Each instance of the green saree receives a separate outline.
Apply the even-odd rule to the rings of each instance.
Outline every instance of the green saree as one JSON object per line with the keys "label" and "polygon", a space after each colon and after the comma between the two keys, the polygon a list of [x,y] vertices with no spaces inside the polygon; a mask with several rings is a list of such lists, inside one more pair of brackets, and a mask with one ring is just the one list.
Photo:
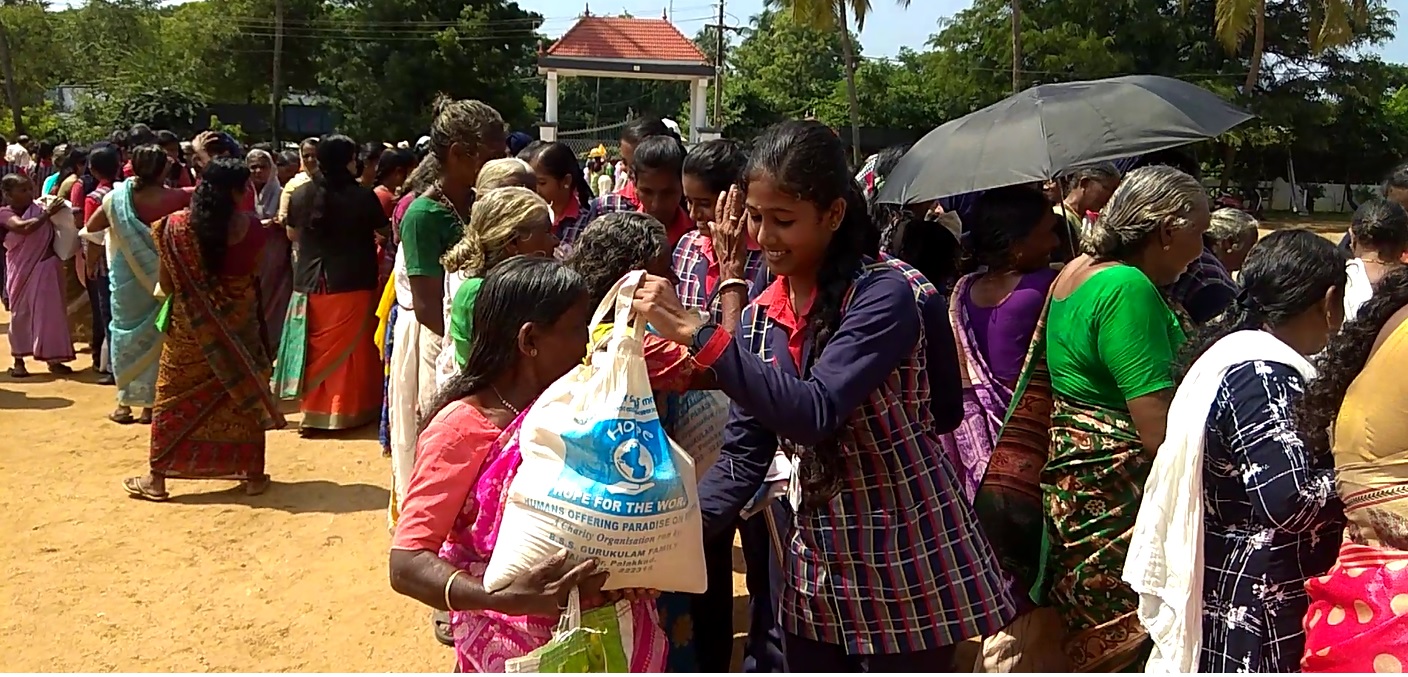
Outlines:
{"label": "green saree", "polygon": [[1073,672],[1140,671],[1152,645],[1136,617],[1137,597],[1121,577],[1126,552],[1153,454],[1144,452],[1129,412],[1077,402],[1054,393],[1046,358],[1049,300],[1039,322],[988,469],[975,500],[975,509],[1004,571],[1017,590],[1030,590],[1032,603],[1057,609],[1068,631],[1062,646]]}

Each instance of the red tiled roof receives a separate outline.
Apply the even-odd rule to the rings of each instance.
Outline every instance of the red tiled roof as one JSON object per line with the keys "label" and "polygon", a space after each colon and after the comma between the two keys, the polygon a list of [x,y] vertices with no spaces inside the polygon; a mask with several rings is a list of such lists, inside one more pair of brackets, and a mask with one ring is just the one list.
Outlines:
{"label": "red tiled roof", "polygon": [[709,65],[709,60],[695,44],[687,38],[670,22],[663,19],[584,16],[546,51],[550,56],[598,59],[618,59],[634,61],[667,61]]}

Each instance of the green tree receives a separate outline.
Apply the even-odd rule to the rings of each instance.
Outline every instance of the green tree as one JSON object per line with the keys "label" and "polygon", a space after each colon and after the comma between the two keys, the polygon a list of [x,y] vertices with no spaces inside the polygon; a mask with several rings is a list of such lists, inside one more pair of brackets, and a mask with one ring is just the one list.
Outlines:
{"label": "green tree", "polygon": [[[1267,0],[1215,0],[1216,36],[1229,53],[1240,54],[1248,35],[1252,39],[1241,96],[1248,100],[1255,96],[1261,76],[1266,44]],[[1307,3],[1310,45],[1314,51],[1321,52],[1355,42],[1360,29],[1370,20],[1368,0],[1320,0],[1316,2]],[[1224,166],[1230,168],[1236,155],[1236,145],[1227,144]],[[1222,188],[1226,189],[1231,177],[1231,171],[1223,171]]]}
{"label": "green tree", "polygon": [[330,94],[348,132],[360,138],[412,138],[425,131],[432,101],[439,92],[457,98],[478,98],[495,107],[511,124],[522,127],[533,123],[537,108],[535,55],[539,40],[536,31],[543,17],[504,0],[352,0],[332,13],[333,19],[362,32],[327,42],[319,66],[321,89]]}
{"label": "green tree", "polygon": [[797,23],[788,13],[766,10],[753,18],[743,40],[730,54],[725,89],[726,108],[733,108],[731,122],[745,129],[758,129],[781,119],[802,117],[812,113],[829,97],[844,73],[839,34]]}
{"label": "green tree", "polygon": [[[870,0],[768,0],[775,5],[789,11],[797,24],[838,33],[840,39],[849,108],[853,158],[856,164],[861,162],[860,135],[860,109],[856,86],[855,77],[860,49],[848,26],[850,17],[854,16],[857,32],[862,31],[872,7]],[[895,0],[900,7],[907,8],[912,0]]]}
{"label": "green tree", "polygon": [[25,121],[24,109],[40,107],[45,88],[59,76],[61,45],[52,40],[52,15],[45,11],[44,5],[36,0],[2,0],[0,4],[0,75],[4,80],[5,105],[10,109],[10,126],[15,133],[24,133],[31,131]]}
{"label": "green tree", "polygon": [[[260,103],[270,101],[275,38],[274,11],[275,0],[202,0],[176,5],[168,11],[162,22],[162,38],[173,63],[195,65],[194,71],[187,80],[206,98],[223,103]],[[325,42],[355,39],[369,33],[360,28],[331,21],[327,15],[327,5],[321,0],[281,0],[285,17],[284,40],[282,46],[281,78],[285,91],[304,93],[315,91],[319,85],[318,72],[324,65]]]}

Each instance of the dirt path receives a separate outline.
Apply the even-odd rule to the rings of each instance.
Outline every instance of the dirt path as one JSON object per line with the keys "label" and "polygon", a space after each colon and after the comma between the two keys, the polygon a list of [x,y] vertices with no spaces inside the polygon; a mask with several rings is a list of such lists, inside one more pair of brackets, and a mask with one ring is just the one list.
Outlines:
{"label": "dirt path", "polygon": [[[265,495],[248,498],[230,482],[171,481],[172,501],[161,505],[127,498],[120,480],[145,471],[149,437],[146,426],[119,426],[104,418],[113,408],[114,389],[95,385],[88,354],[80,354],[73,377],[47,375],[44,365],[29,363],[32,376],[19,382],[0,371],[0,530],[4,537],[8,574],[0,583],[0,653],[9,671],[244,671],[449,672],[454,665],[451,651],[433,641],[426,608],[389,590],[386,571],[389,462],[382,458],[372,427],[340,439],[302,440],[292,428],[269,433],[267,467],[275,482]],[[0,311],[0,334],[8,335],[9,315]],[[0,338],[0,356],[9,360],[8,341]]]}
{"label": "dirt path", "polygon": [[[0,428],[5,438],[0,456],[0,533],[5,533],[9,574],[0,584],[7,612],[0,621],[0,653],[13,671],[447,671],[453,656],[430,637],[425,610],[389,590],[385,568],[387,469],[371,430],[346,440],[302,440],[290,429],[269,435],[268,469],[276,482],[265,495],[248,499],[229,482],[172,482],[173,501],[162,505],[128,499],[119,486],[122,478],[144,471],[149,431],[143,426],[119,426],[104,419],[113,406],[113,388],[94,385],[91,371],[59,379],[32,364],[33,377],[20,382],[0,374]],[[76,366],[87,368],[90,358],[81,354]]]}

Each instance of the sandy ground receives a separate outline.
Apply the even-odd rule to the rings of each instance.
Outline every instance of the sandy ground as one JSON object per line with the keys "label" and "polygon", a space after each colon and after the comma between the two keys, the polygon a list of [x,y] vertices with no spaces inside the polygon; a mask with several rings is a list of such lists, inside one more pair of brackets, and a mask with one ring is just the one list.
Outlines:
{"label": "sandy ground", "polygon": [[[275,483],[263,496],[248,498],[230,482],[171,481],[172,501],[159,505],[127,498],[120,480],[146,470],[148,428],[113,424],[104,417],[113,409],[113,388],[95,385],[88,355],[80,354],[73,377],[56,377],[30,362],[31,377],[19,382],[0,371],[0,534],[4,534],[7,576],[0,580],[0,654],[6,671],[386,671],[447,672],[454,666],[451,651],[433,641],[426,608],[389,590],[386,570],[389,467],[370,427],[338,439],[302,440],[293,429],[270,432],[267,465]],[[8,330],[8,315],[0,311],[0,330]],[[8,343],[0,338],[0,354],[9,359]]]}

